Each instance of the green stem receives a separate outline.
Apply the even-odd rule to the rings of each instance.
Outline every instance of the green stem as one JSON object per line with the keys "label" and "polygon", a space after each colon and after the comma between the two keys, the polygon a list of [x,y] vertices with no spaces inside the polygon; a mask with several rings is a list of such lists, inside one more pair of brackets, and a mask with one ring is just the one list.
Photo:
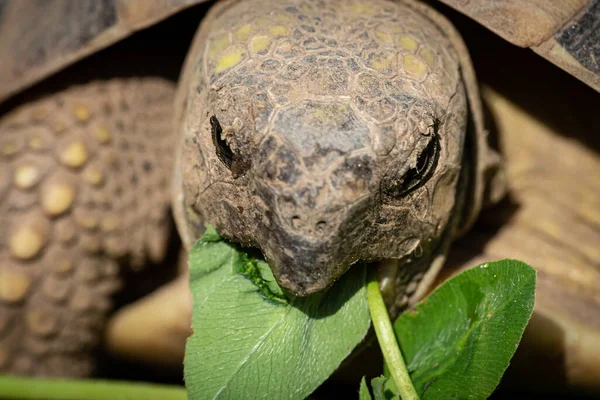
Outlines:
{"label": "green stem", "polygon": [[388,312],[382,297],[376,275],[375,268],[369,274],[367,285],[367,296],[372,320],[380,346],[391,375],[403,400],[419,400],[419,397],[415,389],[411,380],[392,327]]}
{"label": "green stem", "polygon": [[187,400],[187,393],[185,388],[176,386],[141,383],[100,380],[80,380],[27,378],[8,376],[0,376],[0,398],[8,400],[132,400],[136,399],[153,400]]}

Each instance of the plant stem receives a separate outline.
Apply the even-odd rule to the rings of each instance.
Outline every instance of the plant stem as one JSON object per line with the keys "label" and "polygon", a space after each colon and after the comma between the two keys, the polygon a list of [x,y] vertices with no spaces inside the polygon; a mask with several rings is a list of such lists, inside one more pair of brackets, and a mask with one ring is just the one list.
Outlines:
{"label": "plant stem", "polygon": [[402,355],[384,302],[382,297],[374,268],[368,273],[367,292],[367,296],[372,320],[380,346],[391,375],[403,400],[419,400],[419,397],[410,378],[407,368]]}
{"label": "plant stem", "polygon": [[7,376],[0,376],[0,398],[10,400],[131,400],[135,399],[154,400],[187,400],[187,393],[185,388],[172,385],[165,385],[131,382],[100,380],[39,379]]}

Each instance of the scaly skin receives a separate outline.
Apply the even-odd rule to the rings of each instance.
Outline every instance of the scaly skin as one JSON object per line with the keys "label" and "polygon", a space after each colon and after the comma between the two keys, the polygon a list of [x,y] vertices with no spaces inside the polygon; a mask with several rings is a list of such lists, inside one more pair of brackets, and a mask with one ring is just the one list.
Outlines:
{"label": "scaly skin", "polygon": [[0,118],[0,343],[0,373],[10,373],[55,376],[88,376],[93,368],[91,352],[99,340],[111,302],[111,296],[120,285],[119,266],[126,261],[135,267],[163,258],[168,233],[168,173],[173,160],[173,147],[169,127],[174,90],[172,84],[156,78],[142,78],[93,82],[60,90],[14,108]]}

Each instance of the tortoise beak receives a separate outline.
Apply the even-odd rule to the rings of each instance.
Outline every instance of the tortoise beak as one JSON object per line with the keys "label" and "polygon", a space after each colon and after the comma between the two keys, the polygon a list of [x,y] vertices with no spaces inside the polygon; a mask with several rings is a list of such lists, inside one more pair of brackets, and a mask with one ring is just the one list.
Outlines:
{"label": "tortoise beak", "polygon": [[279,243],[273,248],[265,251],[267,258],[279,285],[289,293],[298,296],[306,296],[320,291],[330,286],[337,277],[330,272],[330,265],[332,260],[328,259],[328,252],[324,249],[328,247],[326,243],[312,244],[302,243],[301,241],[287,240],[285,242]]}
{"label": "tortoise beak", "polygon": [[366,215],[372,209],[372,201],[366,197],[358,201],[332,201],[330,196],[327,201],[334,204],[325,206],[318,204],[298,204],[295,199],[301,196],[292,196],[291,204],[285,205],[284,198],[265,191],[265,204],[272,204],[270,211],[266,215],[268,221],[264,228],[253,232],[252,242],[259,247],[267,260],[280,287],[294,296],[307,296],[326,289],[331,286],[356,262],[364,256],[365,244],[369,242]]}
{"label": "tortoise beak", "polygon": [[325,289],[333,284],[349,267],[338,261],[339,247],[335,236],[317,240],[309,239],[280,230],[277,234],[271,236],[265,241],[259,244],[271,267],[279,285],[287,292],[296,296],[307,296]]}

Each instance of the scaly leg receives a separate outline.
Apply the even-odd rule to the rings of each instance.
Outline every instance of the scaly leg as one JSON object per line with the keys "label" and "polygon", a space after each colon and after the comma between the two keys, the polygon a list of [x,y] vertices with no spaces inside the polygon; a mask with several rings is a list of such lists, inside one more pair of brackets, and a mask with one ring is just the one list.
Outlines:
{"label": "scaly leg", "polygon": [[168,195],[174,147],[171,125],[174,90],[171,83],[158,78],[128,78],[91,82],[44,95],[15,107],[0,117],[0,373],[57,376],[87,376],[93,368],[92,350],[99,341],[111,303],[111,296],[120,286],[119,267],[126,263],[138,268],[149,260],[158,261],[164,257],[170,232]]}

